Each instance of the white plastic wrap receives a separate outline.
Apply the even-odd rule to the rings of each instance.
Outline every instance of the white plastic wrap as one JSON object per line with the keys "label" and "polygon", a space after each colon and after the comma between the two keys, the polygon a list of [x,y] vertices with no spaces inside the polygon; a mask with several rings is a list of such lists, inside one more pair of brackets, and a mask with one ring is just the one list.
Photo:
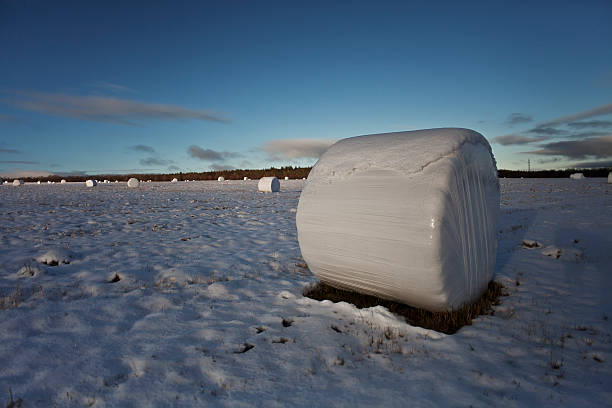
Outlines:
{"label": "white plastic wrap", "polygon": [[67,183],[66,182],[65,178],[64,180],[63,178],[60,183],[63,184]]}
{"label": "white plastic wrap", "polygon": [[[179,182],[178,181],[178,179],[176,178],[174,178],[170,181],[173,183]],[[150,180],[147,180],[147,182],[150,182]]]}
{"label": "white plastic wrap", "polygon": [[219,176],[218,179],[218,181],[225,181],[225,178],[223,176]]}
{"label": "white plastic wrap", "polygon": [[496,228],[499,205],[499,185],[495,163],[488,141],[477,132],[466,129],[432,129],[418,131],[362,136],[341,140],[327,150],[311,171],[300,198],[297,213],[298,238],[302,254],[311,271],[321,280],[333,286],[378,296],[434,311],[455,309],[478,298],[486,288],[493,275],[497,245]]}
{"label": "white plastic wrap", "polygon": [[95,180],[90,180],[92,179],[88,180],[85,183],[87,187],[93,187],[97,186],[97,181]]}
{"label": "white plastic wrap", "polygon": [[16,179],[13,181],[13,185],[16,186],[20,186],[24,184],[24,182],[23,181],[19,179]]}
{"label": "white plastic wrap", "polygon": [[136,178],[130,178],[127,183],[127,186],[131,188],[134,188],[139,186],[139,180]]}
{"label": "white plastic wrap", "polygon": [[258,190],[262,192],[276,192],[280,191],[280,184],[279,180],[275,177],[264,177],[259,180],[258,185]]}
{"label": "white plastic wrap", "polygon": [[570,175],[570,179],[583,179],[585,178],[583,174],[584,173],[574,173]]}

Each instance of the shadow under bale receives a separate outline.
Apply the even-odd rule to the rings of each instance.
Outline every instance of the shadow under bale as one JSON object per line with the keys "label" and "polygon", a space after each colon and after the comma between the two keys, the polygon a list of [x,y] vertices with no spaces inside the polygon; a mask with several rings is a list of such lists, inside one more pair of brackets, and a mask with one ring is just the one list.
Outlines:
{"label": "shadow under bale", "polygon": [[457,310],[445,312],[434,312],[409,306],[404,304],[372,296],[335,288],[324,283],[320,282],[307,288],[304,292],[304,296],[320,301],[329,300],[335,303],[343,301],[354,305],[359,309],[377,306],[383,306],[393,313],[402,316],[411,325],[433,330],[447,334],[455,334],[462,326],[471,325],[473,319],[481,315],[494,315],[492,306],[500,304],[499,296],[508,296],[502,291],[503,287],[499,282],[490,281],[484,294],[476,301]]}

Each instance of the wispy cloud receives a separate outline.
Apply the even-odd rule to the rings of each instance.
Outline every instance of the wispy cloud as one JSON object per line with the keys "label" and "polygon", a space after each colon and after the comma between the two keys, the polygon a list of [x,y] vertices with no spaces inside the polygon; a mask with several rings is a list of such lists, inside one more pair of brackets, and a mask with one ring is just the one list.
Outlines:
{"label": "wispy cloud", "polygon": [[193,158],[205,161],[224,161],[228,159],[242,157],[242,153],[234,152],[223,151],[221,152],[210,149],[204,149],[196,145],[192,145],[188,147],[187,153]]}
{"label": "wispy cloud", "polygon": [[551,139],[551,136],[527,136],[520,134],[508,134],[510,135],[497,136],[490,140],[494,143],[506,146],[509,145],[522,145],[532,143],[539,142]]}
{"label": "wispy cloud", "polygon": [[225,118],[217,114],[202,110],[189,109],[180,106],[161,104],[155,104],[113,97],[65,95],[67,94],[35,93],[20,92],[15,94],[14,98],[5,98],[4,102],[26,110],[52,115],[91,121],[106,122],[133,125],[136,120],[181,120],[190,119],[221,122],[229,122]]}
{"label": "wispy cloud", "polygon": [[531,122],[534,120],[531,116],[520,113],[513,113],[508,116],[508,117],[505,122],[507,124],[511,126]]}
{"label": "wispy cloud", "polygon": [[0,161],[0,164],[24,164],[31,165],[40,164],[40,162],[34,161],[26,161],[12,160],[14,161],[9,160],[7,161]]}
{"label": "wispy cloud", "polygon": [[93,87],[98,88],[109,91],[119,93],[134,93],[137,92],[133,89],[125,86],[110,82],[104,81],[93,82]]}
{"label": "wispy cloud", "polygon": [[591,157],[598,158],[605,158],[612,157],[612,135],[608,135],[581,140],[577,140],[554,142],[542,145],[541,149],[525,153],[544,155],[549,155],[560,156],[572,159],[583,159]]}
{"label": "wispy cloud", "polygon": [[165,160],[160,158],[154,157],[149,157],[147,158],[142,159],[138,162],[143,166],[167,166],[173,163],[173,161],[171,160]]}
{"label": "wispy cloud", "polygon": [[562,135],[567,133],[568,132],[564,130],[546,126],[538,126],[536,127],[528,130],[525,132],[529,133],[541,135],[555,136]]}
{"label": "wispy cloud", "polygon": [[577,129],[594,128],[608,128],[612,127],[612,121],[598,120],[593,121],[570,122],[566,124],[568,125],[566,126]]}
{"label": "wispy cloud", "polygon": [[175,165],[171,165],[169,166],[168,167],[168,171],[179,171],[180,169],[181,168]]}
{"label": "wispy cloud", "polygon": [[269,160],[276,161],[287,159],[314,158],[319,158],[336,140],[322,139],[281,139],[279,140],[273,140],[264,144],[260,149],[267,153]]}
{"label": "wispy cloud", "polygon": [[584,119],[610,114],[612,114],[612,104],[607,104],[582,112],[570,115],[564,116],[542,124],[539,126],[549,126],[573,122]]}
{"label": "wispy cloud", "polygon": [[128,147],[128,149],[132,151],[139,152],[155,154],[155,149],[152,147],[147,145],[139,144],[137,145],[133,145]]}
{"label": "wispy cloud", "polygon": [[576,163],[573,166],[577,168],[589,168],[608,167],[612,167],[612,160],[605,160],[603,161],[591,161]]}
{"label": "wispy cloud", "polygon": [[210,168],[214,171],[232,170],[236,168],[233,166],[220,163],[212,163],[210,166]]}
{"label": "wispy cloud", "polygon": [[0,153],[18,154],[22,153],[21,152],[21,151],[14,149],[12,149],[0,148]]}

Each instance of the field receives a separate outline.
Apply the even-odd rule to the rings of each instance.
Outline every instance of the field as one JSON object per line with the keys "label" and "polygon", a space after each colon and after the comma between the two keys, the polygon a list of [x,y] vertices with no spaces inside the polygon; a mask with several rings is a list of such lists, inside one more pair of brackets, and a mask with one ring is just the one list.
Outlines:
{"label": "field", "polygon": [[410,325],[380,306],[360,310],[348,303],[312,300],[301,293],[316,281],[301,258],[296,235],[295,215],[303,180],[281,181],[281,193],[257,193],[257,181],[142,183],[139,188],[128,189],[124,183],[101,184],[88,190],[83,183],[0,186],[0,404],[31,406],[267,406],[604,406],[612,404],[612,187],[603,179],[500,179],[502,191],[496,281],[502,284],[506,293],[492,315],[483,315],[451,336]]}

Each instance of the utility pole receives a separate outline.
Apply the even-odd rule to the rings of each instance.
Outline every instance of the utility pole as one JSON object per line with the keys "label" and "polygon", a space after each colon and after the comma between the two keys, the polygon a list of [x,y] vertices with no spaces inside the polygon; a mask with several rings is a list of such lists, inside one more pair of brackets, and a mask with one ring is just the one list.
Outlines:
{"label": "utility pole", "polygon": [[532,171],[531,170],[530,165],[530,159],[528,159],[528,172]]}

